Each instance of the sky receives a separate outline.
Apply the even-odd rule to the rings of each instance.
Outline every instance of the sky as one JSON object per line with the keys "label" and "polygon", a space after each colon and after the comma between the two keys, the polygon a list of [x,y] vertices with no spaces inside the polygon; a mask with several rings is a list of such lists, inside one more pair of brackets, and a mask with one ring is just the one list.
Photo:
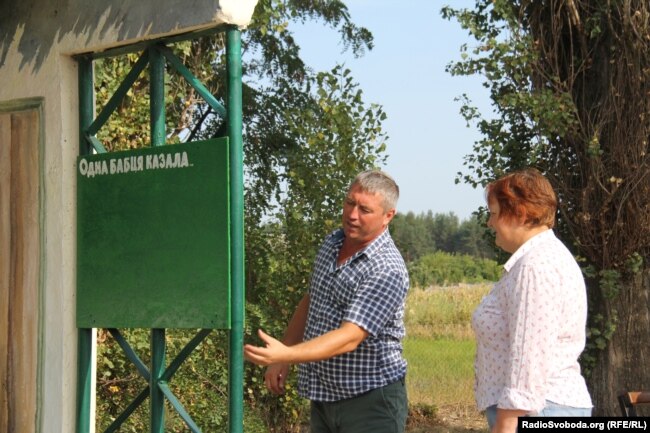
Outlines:
{"label": "sky", "polygon": [[301,47],[301,54],[306,63],[317,70],[328,70],[341,63],[351,70],[363,93],[365,102],[381,104],[388,117],[382,125],[389,138],[387,145],[388,161],[382,169],[394,177],[400,188],[398,212],[433,213],[454,213],[462,220],[469,218],[478,207],[484,204],[484,192],[463,183],[455,184],[458,171],[467,172],[463,164],[464,156],[471,153],[474,142],[481,138],[475,126],[468,128],[460,113],[461,103],[453,100],[465,93],[483,112],[489,109],[488,91],[481,85],[482,77],[454,77],[445,71],[446,64],[460,59],[460,48],[463,43],[472,44],[472,40],[456,21],[446,21],[440,14],[441,8],[450,3],[454,8],[473,7],[474,0],[404,0],[400,2],[389,0],[346,0],[352,22],[370,30],[374,37],[374,48],[358,60],[349,52],[344,52],[337,33],[318,23],[292,28]]}

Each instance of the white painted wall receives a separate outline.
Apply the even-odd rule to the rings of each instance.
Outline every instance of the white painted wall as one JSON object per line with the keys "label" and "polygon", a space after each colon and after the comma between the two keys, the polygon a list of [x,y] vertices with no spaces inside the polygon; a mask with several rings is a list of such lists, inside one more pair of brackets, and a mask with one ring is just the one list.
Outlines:
{"label": "white painted wall", "polygon": [[75,325],[76,201],[76,158],[78,154],[78,115],[77,66],[70,54],[104,50],[112,47],[227,23],[245,27],[250,20],[257,0],[156,0],[136,0],[93,2],[77,0],[24,0],[4,7],[0,19],[0,104],[41,96],[44,101],[44,135],[43,176],[44,182],[42,231],[43,235],[42,290],[43,295],[40,376],[40,433],[70,433],[75,431],[77,330]]}

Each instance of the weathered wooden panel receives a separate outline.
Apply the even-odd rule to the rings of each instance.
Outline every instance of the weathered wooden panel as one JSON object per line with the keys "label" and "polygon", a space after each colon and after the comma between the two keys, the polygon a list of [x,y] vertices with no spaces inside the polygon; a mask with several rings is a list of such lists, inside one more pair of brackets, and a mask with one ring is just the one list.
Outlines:
{"label": "weathered wooden panel", "polygon": [[[6,313],[1,313],[0,320],[4,320],[6,333],[2,333],[0,339],[5,348],[4,371],[0,370],[5,385],[2,389],[0,400],[4,405],[4,419],[0,424],[0,430],[12,433],[33,433],[36,428],[37,394],[39,301],[40,256],[39,195],[39,113],[35,110],[12,113],[7,121],[7,115],[2,115],[0,135],[0,148],[2,173],[0,183],[2,188],[0,225],[2,229],[2,259],[0,259],[2,288],[1,298],[4,302]],[[7,123],[11,126],[7,133]]]}

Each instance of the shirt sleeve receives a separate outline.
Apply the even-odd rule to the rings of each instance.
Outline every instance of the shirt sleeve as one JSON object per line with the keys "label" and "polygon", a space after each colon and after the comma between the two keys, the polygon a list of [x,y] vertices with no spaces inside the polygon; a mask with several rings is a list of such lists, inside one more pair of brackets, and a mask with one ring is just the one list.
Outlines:
{"label": "shirt sleeve", "polygon": [[501,408],[526,410],[536,412],[545,407],[546,385],[552,361],[552,346],[557,340],[562,318],[557,289],[560,282],[555,272],[543,263],[530,263],[521,267],[507,293],[507,307],[506,311],[510,345],[506,383],[497,405]]}
{"label": "shirt sleeve", "polygon": [[397,311],[402,308],[408,286],[407,277],[404,272],[394,269],[386,269],[381,271],[372,273],[372,275],[362,282],[355,294],[344,316],[343,320],[356,324],[366,330],[370,335],[377,336],[379,332],[393,315]]}

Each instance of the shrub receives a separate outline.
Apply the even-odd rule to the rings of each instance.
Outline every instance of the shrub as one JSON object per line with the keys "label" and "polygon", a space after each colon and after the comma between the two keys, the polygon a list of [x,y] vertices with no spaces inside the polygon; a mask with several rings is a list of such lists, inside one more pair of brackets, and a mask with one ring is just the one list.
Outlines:
{"label": "shrub", "polygon": [[434,253],[425,255],[409,266],[409,270],[411,285],[415,287],[425,288],[434,285],[445,285],[465,283],[480,283],[499,280],[501,272],[501,266],[497,264],[494,260],[478,258],[469,255],[453,254],[439,251]]}

